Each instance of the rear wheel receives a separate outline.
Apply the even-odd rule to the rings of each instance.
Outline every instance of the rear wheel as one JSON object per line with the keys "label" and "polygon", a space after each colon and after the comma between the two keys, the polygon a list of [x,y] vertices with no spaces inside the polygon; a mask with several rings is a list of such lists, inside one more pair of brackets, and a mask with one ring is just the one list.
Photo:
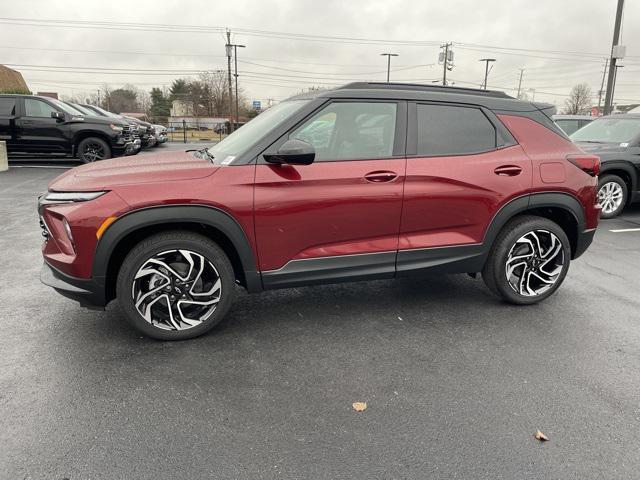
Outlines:
{"label": "rear wheel", "polygon": [[78,145],[77,151],[78,157],[81,160],[85,163],[89,163],[100,160],[111,158],[111,150],[108,144],[102,139],[95,137],[89,137],[82,140]]}
{"label": "rear wheel", "polygon": [[560,226],[545,218],[527,215],[515,218],[506,225],[498,236],[482,272],[483,279],[492,292],[510,303],[519,304],[531,304],[536,303],[552,295],[562,283],[568,271],[571,255],[569,240]]}
{"label": "rear wheel", "polygon": [[610,174],[600,177],[598,184],[598,201],[602,207],[601,217],[606,219],[615,217],[621,213],[627,202],[628,188],[623,179],[616,175]]}
{"label": "rear wheel", "polygon": [[232,303],[235,285],[233,269],[225,253],[211,240],[195,233],[174,231],[154,235],[144,240],[134,247],[124,260],[117,279],[117,297],[128,321],[134,328],[151,337],[164,340],[178,340],[196,337],[208,331],[221,321]]}

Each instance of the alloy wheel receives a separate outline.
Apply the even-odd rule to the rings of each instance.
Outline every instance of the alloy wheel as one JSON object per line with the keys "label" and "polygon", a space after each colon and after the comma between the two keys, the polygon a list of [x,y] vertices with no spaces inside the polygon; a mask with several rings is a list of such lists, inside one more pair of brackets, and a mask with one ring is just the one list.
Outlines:
{"label": "alloy wheel", "polygon": [[206,321],[214,312],[221,298],[222,290],[220,275],[212,263],[201,254],[188,250],[180,249],[161,252],[146,260],[136,273],[132,287],[132,296],[136,310],[150,325],[165,330],[183,330],[195,327]]}
{"label": "alloy wheel", "polygon": [[598,192],[598,200],[602,208],[603,213],[610,214],[618,210],[623,201],[623,190],[620,184],[616,182],[608,182],[601,186]]}
{"label": "alloy wheel", "polygon": [[106,158],[106,153],[104,148],[101,144],[92,142],[85,145],[82,153],[82,157],[85,161],[92,162]]}
{"label": "alloy wheel", "polygon": [[565,261],[564,249],[562,243],[554,233],[546,230],[535,230],[522,235],[511,248],[507,257],[505,274],[510,287],[518,294],[529,297],[540,295],[551,289],[560,277]]}

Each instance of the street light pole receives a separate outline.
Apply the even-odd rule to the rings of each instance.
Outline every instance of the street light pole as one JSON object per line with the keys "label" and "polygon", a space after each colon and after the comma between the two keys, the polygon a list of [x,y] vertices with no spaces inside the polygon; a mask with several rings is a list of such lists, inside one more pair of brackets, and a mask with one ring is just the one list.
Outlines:
{"label": "street light pole", "polygon": [[231,63],[232,47],[230,39],[231,39],[231,33],[228,29],[226,33],[227,38],[227,42],[225,46],[226,54],[228,62],[228,70],[227,68],[228,76],[228,85],[229,107],[229,123],[230,125],[228,133],[232,133],[234,129],[233,120],[233,111],[232,113],[233,105],[232,81],[231,78]]}
{"label": "street light pole", "polygon": [[391,82],[390,81],[390,60],[392,56],[395,57],[399,56],[398,54],[390,53],[382,53],[381,56],[387,56],[387,83]]}
{"label": "street light pole", "polygon": [[478,61],[485,62],[485,72],[483,88],[486,90],[487,88],[487,84],[489,69],[489,65],[490,61],[491,63],[496,61],[496,59],[492,58],[483,58]]}

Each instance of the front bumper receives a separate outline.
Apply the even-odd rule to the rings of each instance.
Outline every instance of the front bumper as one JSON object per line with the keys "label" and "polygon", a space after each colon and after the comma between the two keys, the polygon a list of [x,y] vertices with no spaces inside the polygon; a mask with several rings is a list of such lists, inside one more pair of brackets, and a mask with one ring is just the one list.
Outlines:
{"label": "front bumper", "polygon": [[42,283],[52,288],[62,295],[78,302],[84,307],[97,310],[103,310],[106,304],[105,295],[105,287],[92,279],[80,279],[64,274],[47,263],[44,262],[41,272],[40,279]]}

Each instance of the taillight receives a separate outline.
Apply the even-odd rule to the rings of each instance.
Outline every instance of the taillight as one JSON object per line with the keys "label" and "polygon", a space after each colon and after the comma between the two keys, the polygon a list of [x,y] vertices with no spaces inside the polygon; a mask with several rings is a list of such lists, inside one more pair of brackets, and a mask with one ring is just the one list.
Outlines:
{"label": "taillight", "polygon": [[571,154],[567,155],[566,159],[578,168],[582,170],[588,174],[592,176],[597,176],[600,171],[600,159],[597,155],[581,154]]}

